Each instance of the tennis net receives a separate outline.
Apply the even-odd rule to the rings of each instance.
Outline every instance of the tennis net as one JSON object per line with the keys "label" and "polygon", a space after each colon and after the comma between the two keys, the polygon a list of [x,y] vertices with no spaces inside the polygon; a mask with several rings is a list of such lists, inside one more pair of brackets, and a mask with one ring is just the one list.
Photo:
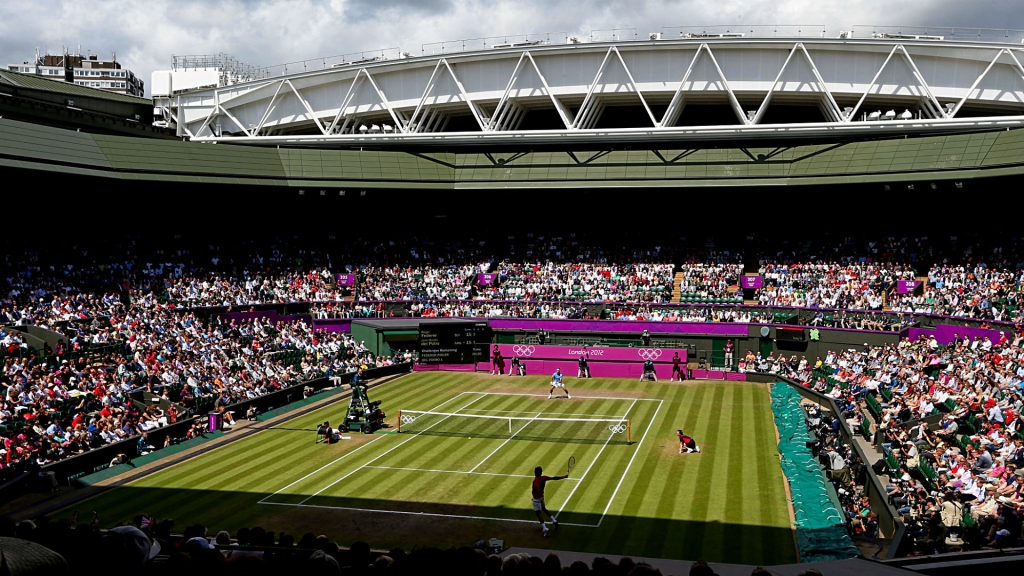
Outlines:
{"label": "tennis net", "polygon": [[400,410],[398,414],[399,423],[398,432],[403,433],[442,436],[453,436],[561,442],[631,444],[631,424],[629,419],[621,418],[556,417],[542,415],[496,416],[424,411]]}

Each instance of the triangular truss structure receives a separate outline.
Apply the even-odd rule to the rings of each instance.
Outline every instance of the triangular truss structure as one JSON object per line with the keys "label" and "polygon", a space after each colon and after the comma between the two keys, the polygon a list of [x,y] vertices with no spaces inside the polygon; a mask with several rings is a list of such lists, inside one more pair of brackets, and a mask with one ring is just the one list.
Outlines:
{"label": "triangular truss structure", "polygon": [[[842,103],[854,106],[842,108],[823,77],[804,41],[783,45],[787,51],[780,68],[767,70],[775,78],[766,90],[759,88],[757,109],[745,110],[709,42],[684,46],[680,61],[689,62],[677,85],[670,82],[655,97],[646,83],[643,93],[618,46],[608,46],[588,86],[585,79],[574,80],[574,97],[583,99],[576,113],[565,103],[572,97],[544,77],[551,48],[524,47],[503,89],[488,85],[489,101],[467,90],[458,73],[458,66],[445,57],[438,58],[418,100],[407,96],[400,109],[394,107],[370,70],[380,75],[379,69],[362,65],[344,70],[340,79],[332,71],[313,79],[292,76],[269,80],[242,91],[229,87],[211,90],[213,98],[195,106],[183,129],[190,137],[220,137],[222,132],[254,138],[289,132],[291,124],[304,129],[311,124],[321,136],[360,132],[360,118],[385,124],[382,131],[409,134],[443,132],[450,117],[470,114],[480,132],[512,132],[518,130],[530,107],[552,105],[567,133],[595,130],[606,107],[627,99],[638,102],[651,124],[637,128],[656,130],[674,129],[687,103],[707,101],[707,93],[723,94],[741,126],[761,125],[772,106],[780,101],[816,102],[827,123],[850,124],[874,102],[913,101],[921,116],[931,120],[954,119],[964,106],[976,100],[991,101],[991,90],[1003,90],[1002,103],[1024,105],[1024,67],[1015,47],[994,47],[973,63],[981,72],[966,91],[958,89],[952,99],[945,84],[940,102],[904,44],[894,44],[868,83],[859,85],[855,93],[843,88]],[[733,84],[743,87],[744,102],[751,100],[750,79],[733,78]],[[672,94],[660,119],[653,113],[650,101],[663,102]],[[602,53],[593,51],[587,62],[587,78]],[[1019,79],[1009,78],[1015,87],[1004,87],[1008,73]],[[324,107],[325,90],[332,91]],[[393,128],[380,120],[390,118]]]}
{"label": "triangular truss structure", "polygon": [[[956,103],[949,115],[954,118],[966,102],[970,99],[975,98],[980,95],[979,86],[982,81],[1000,60],[1004,60],[1004,64],[1011,66],[1020,75],[1022,80],[1024,80],[1024,67],[1014,53],[1010,49],[1003,48],[997,52],[995,56],[981,74],[976,79],[960,101]],[[978,96],[974,95],[977,90],[979,92]]]}
{"label": "triangular truss structure", "polygon": [[611,46],[606,53],[594,79],[590,86],[581,106],[571,126],[576,129],[590,129],[594,127],[599,119],[605,105],[600,94],[596,93],[597,86],[601,84],[602,77],[609,71],[609,65],[617,61],[625,73],[627,79],[625,86],[633,93],[637,95],[651,122],[652,126],[656,127],[659,125],[646,101],[637,86],[633,76],[616,46]]}
{"label": "triangular truss structure", "polygon": [[510,95],[520,79],[522,74],[529,72],[527,62],[541,83],[543,92],[550,98],[566,129],[571,129],[573,122],[572,113],[553,93],[532,55],[529,51],[524,51],[521,56],[516,66],[487,126],[488,131],[516,130],[527,112]]}
{"label": "triangular truss structure", "polygon": [[658,125],[663,127],[675,125],[685,105],[685,94],[690,91],[684,89],[688,82],[692,82],[692,76],[703,53],[713,66],[723,90],[727,93],[732,108],[741,124],[748,124],[749,122],[735,94],[731,88],[718,62],[708,44],[702,43],[694,55],[675,92],[663,116],[662,120]]}
{"label": "triangular truss structure", "polygon": [[813,61],[802,43],[797,43],[789,53],[766,96],[750,121],[751,124],[759,124],[767,110],[773,96],[784,82],[784,74],[790,65],[802,61],[808,66],[815,79],[814,85],[815,91],[820,94],[819,108],[823,111],[823,116],[833,122],[839,122],[843,120],[842,112],[826,85]]}
{"label": "triangular truss structure", "polygon": [[868,95],[874,90],[878,90],[882,87],[878,83],[880,77],[892,61],[894,56],[898,54],[909,68],[916,84],[911,86],[919,91],[918,95],[922,108],[933,118],[947,118],[942,106],[935,97],[930,88],[918,69],[912,58],[903,45],[897,44],[892,49],[857,103],[845,118],[845,122],[851,122],[856,116]]}

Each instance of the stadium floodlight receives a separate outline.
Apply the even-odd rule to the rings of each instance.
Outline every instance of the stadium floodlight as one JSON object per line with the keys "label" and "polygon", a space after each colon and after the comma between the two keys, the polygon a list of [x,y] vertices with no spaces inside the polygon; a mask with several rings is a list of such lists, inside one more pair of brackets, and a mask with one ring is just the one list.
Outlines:
{"label": "stadium floodlight", "polygon": [[868,119],[871,120],[879,120],[882,114],[880,110],[878,111],[872,112],[868,115]]}
{"label": "stadium floodlight", "polygon": [[908,110],[910,109],[906,109],[905,112],[900,115],[900,117],[904,120],[909,120],[913,118],[913,114]]}
{"label": "stadium floodlight", "polygon": [[383,131],[386,133],[390,133],[394,130],[392,126],[388,124],[384,124],[383,127]]}
{"label": "stadium floodlight", "polygon": [[359,126],[359,131],[364,134],[370,129],[364,124]]}
{"label": "stadium floodlight", "polygon": [[370,132],[373,133],[378,133],[381,131],[381,127],[377,124],[373,124],[370,128]]}
{"label": "stadium floodlight", "polygon": [[885,118],[889,120],[893,120],[896,116],[896,114],[895,110],[890,110],[885,113]]}

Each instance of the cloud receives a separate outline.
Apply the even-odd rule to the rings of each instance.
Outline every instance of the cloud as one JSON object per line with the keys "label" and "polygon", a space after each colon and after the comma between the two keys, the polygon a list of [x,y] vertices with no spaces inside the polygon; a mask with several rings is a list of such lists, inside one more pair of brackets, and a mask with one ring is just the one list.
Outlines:
{"label": "cloud", "polygon": [[554,32],[589,39],[592,30],[625,29],[621,36],[661,31],[663,26],[717,24],[748,30],[755,26],[795,23],[824,25],[830,36],[864,21],[909,25],[951,25],[1024,29],[1024,11],[1019,10],[1019,0],[980,0],[968,3],[952,3],[935,0],[724,0],[475,0],[178,0],[172,3],[142,3],[132,0],[37,0],[33,2],[0,1],[0,65],[32,59],[36,49],[58,53],[62,45],[89,50],[106,58],[115,50],[120,61],[148,82],[152,71],[169,67],[172,55],[226,52],[241,60],[263,66],[397,46],[413,55],[422,53],[424,45],[440,41],[545,32]]}

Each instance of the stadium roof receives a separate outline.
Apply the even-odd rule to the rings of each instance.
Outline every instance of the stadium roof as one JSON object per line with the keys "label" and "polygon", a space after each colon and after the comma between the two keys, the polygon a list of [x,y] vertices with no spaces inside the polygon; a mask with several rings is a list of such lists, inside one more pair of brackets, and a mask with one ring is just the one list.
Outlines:
{"label": "stadium roof", "polygon": [[133,96],[115,93],[71,83],[49,79],[35,75],[18,73],[6,70],[0,70],[0,85],[10,85],[18,87],[62,93],[72,96],[87,97],[139,105],[150,105],[152,100]]}

